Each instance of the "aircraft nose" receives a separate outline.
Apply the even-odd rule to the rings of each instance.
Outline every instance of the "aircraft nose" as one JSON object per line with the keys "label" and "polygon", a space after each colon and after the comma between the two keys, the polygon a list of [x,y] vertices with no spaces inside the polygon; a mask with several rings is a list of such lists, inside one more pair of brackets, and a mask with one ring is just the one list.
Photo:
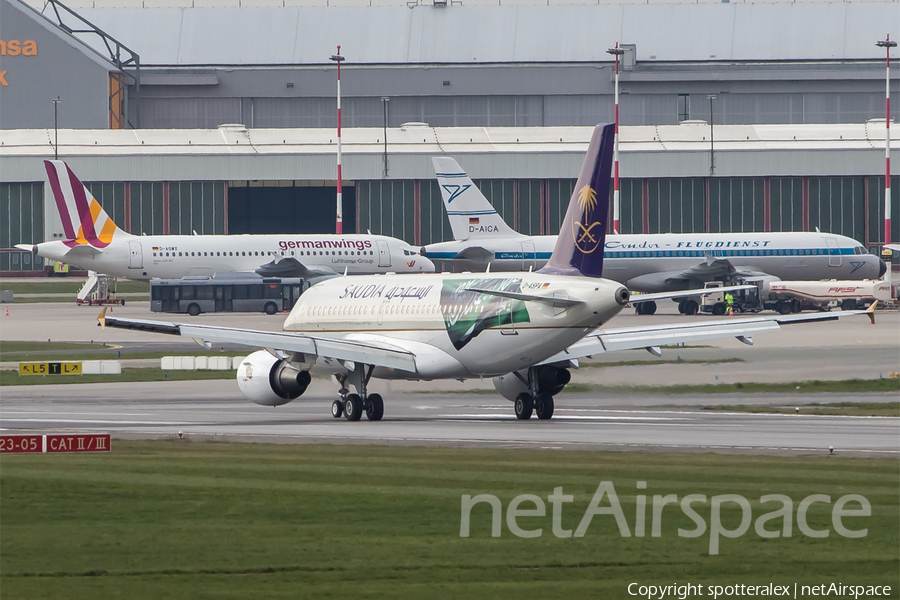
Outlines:
{"label": "aircraft nose", "polygon": [[885,274],[887,270],[887,266],[884,260],[879,257],[879,279],[883,277]]}

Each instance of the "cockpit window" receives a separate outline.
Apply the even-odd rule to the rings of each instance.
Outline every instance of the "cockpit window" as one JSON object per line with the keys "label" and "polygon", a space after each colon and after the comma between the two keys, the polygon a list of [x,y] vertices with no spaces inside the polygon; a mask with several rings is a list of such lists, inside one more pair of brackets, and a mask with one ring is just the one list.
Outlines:
{"label": "cockpit window", "polygon": [[859,255],[866,254],[867,252],[865,248],[861,246],[858,246],[854,248],[855,255]]}

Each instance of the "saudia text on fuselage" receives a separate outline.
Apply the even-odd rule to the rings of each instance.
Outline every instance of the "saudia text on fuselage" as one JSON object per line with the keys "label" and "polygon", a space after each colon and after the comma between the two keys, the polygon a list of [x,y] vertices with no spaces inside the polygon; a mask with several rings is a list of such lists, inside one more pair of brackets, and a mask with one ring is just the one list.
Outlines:
{"label": "saudia text on fuselage", "polygon": [[373,284],[362,284],[358,285],[350,285],[346,286],[342,294],[338,296],[338,299],[345,299],[350,298],[354,299],[369,298],[375,297],[390,300],[394,298],[399,298],[401,302],[405,299],[411,298],[422,299],[427,296],[433,287],[433,285],[421,286],[393,286],[389,288],[385,285]]}

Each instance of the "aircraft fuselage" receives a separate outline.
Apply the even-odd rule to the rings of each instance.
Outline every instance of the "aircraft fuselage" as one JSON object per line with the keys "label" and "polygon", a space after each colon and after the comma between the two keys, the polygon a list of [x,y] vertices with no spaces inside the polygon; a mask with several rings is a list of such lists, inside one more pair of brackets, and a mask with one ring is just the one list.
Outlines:
{"label": "aircraft fuselage", "polygon": [[[393,275],[330,279],[314,285],[300,299],[284,323],[285,331],[346,340],[371,341],[412,352],[416,355],[417,373],[411,373],[380,368],[375,370],[374,377],[406,379],[463,378],[501,375],[539,362],[561,351],[616,315],[624,307],[615,298],[622,285],[605,279],[576,278],[535,273],[514,274],[428,274],[413,278]],[[534,301],[525,301],[468,291],[469,287],[579,300],[583,303],[565,309]]]}
{"label": "aircraft fuselage", "polygon": [[[604,256],[604,276],[628,285],[632,291],[649,292],[670,291],[674,287],[653,284],[650,278],[634,279],[656,273],[665,274],[682,272],[704,261],[708,256],[729,260],[736,269],[768,274],[788,280],[849,279],[875,279],[881,276],[883,264],[877,256],[868,253],[854,240],[844,236],[814,232],[773,232],[758,233],[607,235]],[[447,242],[426,246],[426,256],[435,261],[446,260],[463,268],[482,269],[490,262],[491,271],[514,271],[540,268],[547,262],[558,236],[522,236],[516,237]],[[473,246],[486,250],[476,259],[471,261],[451,260],[461,252]]]}
{"label": "aircraft fuselage", "polygon": [[348,274],[369,274],[389,272],[432,272],[433,264],[416,253],[414,249],[398,239],[384,236],[351,234],[345,235],[249,235],[201,235],[141,236],[117,235],[107,247],[99,249],[86,245],[70,247],[61,241],[46,242],[37,245],[37,253],[43,257],[112,276],[143,280],[154,278],[180,278],[186,276],[211,276],[216,273],[236,271],[253,271],[264,264],[283,257],[294,258],[309,269],[319,268],[341,274],[346,269]]}

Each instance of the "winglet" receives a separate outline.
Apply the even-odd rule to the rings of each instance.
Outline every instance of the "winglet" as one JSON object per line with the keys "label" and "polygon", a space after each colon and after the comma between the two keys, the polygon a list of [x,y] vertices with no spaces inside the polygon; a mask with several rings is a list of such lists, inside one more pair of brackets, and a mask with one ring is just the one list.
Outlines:
{"label": "winglet", "polygon": [[870,320],[870,324],[875,325],[875,313],[874,313],[877,303],[878,305],[878,300],[875,300],[865,311]]}
{"label": "winglet", "polygon": [[98,322],[98,326],[105,331],[106,322],[105,315],[106,317],[107,308],[108,307],[104,306],[101,311],[97,318]]}

